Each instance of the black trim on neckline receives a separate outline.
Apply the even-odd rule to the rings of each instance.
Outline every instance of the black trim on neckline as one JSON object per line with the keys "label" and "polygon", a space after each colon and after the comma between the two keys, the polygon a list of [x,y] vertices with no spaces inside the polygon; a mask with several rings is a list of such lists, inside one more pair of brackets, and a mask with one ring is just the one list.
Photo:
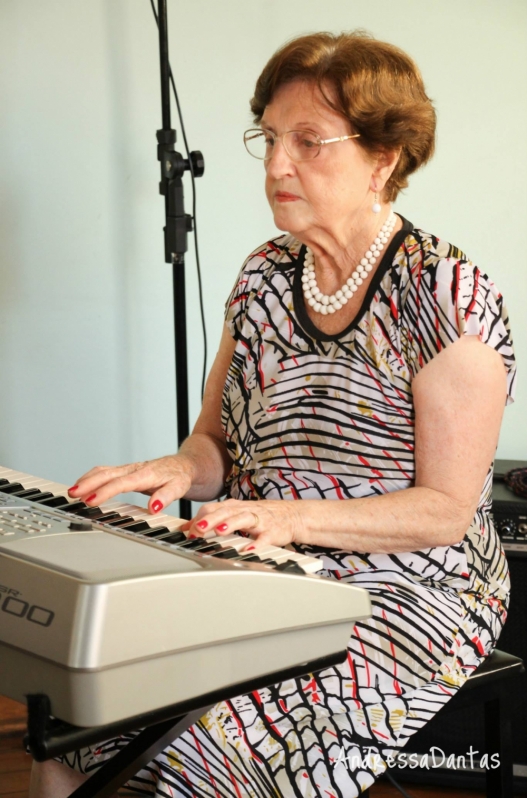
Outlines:
{"label": "black trim on neckline", "polygon": [[302,245],[297,256],[293,281],[293,305],[295,314],[302,328],[308,335],[316,340],[325,341],[335,341],[348,334],[353,328],[357,327],[370,304],[383,278],[392,264],[395,254],[408,234],[413,228],[413,224],[399,214],[404,226],[396,234],[387,248],[367,290],[358,312],[350,324],[341,332],[334,334],[323,333],[312,321],[306,310],[301,279],[306,251],[306,246]]}

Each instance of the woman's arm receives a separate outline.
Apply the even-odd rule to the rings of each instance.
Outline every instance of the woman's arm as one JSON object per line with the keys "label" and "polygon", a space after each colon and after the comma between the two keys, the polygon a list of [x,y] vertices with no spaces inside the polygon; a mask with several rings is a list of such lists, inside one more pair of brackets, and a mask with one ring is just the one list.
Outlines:
{"label": "woman's arm", "polygon": [[[201,534],[218,525],[228,524],[220,532],[227,535],[234,529],[244,529],[259,539],[257,545],[272,542],[277,545],[296,542],[362,552],[400,552],[454,544],[462,540],[474,516],[486,474],[495,454],[506,395],[506,375],[501,356],[474,336],[466,336],[445,349],[424,367],[414,380],[412,386],[415,410],[416,478],[414,487],[375,497],[337,501],[308,500],[298,501],[272,501],[243,503],[234,501],[202,506],[191,531]],[[207,527],[196,527],[204,521]]]}
{"label": "woman's arm", "polygon": [[115,467],[98,466],[81,477],[75,487],[70,490],[70,496],[87,500],[89,505],[96,505],[107,500],[120,493],[135,491],[151,494],[149,509],[153,512],[158,512],[173,501],[182,497],[202,501],[215,499],[221,494],[232,463],[225,446],[221,425],[221,405],[223,388],[236,343],[225,325],[216,357],[207,381],[201,413],[190,436],[184,442],[177,455],[171,455],[150,461]]}

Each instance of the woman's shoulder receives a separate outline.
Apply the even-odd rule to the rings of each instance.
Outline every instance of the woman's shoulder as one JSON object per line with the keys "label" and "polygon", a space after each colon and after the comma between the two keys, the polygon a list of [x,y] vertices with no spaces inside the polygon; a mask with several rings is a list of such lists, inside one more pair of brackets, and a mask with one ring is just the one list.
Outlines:
{"label": "woman's shoulder", "polygon": [[413,293],[417,292],[421,294],[431,292],[436,298],[438,284],[448,285],[455,290],[463,286],[467,292],[470,288],[490,291],[495,297],[501,299],[501,293],[489,275],[482,269],[458,246],[420,228],[409,225],[405,236],[394,258],[392,266],[392,276],[397,278],[398,288],[403,292],[407,290]]}
{"label": "woman's shoulder", "polygon": [[457,246],[437,236],[422,229],[409,224],[400,252],[405,257],[406,261],[411,263],[416,262],[422,267],[427,268],[431,268],[436,265],[439,261],[446,260],[452,260],[466,262],[470,262],[470,260],[463,250]]}
{"label": "woman's shoulder", "polygon": [[269,239],[250,253],[243,264],[242,271],[249,272],[258,272],[265,273],[274,268],[279,267],[289,267],[295,264],[301,248],[301,243],[290,234],[286,233],[272,239]]}

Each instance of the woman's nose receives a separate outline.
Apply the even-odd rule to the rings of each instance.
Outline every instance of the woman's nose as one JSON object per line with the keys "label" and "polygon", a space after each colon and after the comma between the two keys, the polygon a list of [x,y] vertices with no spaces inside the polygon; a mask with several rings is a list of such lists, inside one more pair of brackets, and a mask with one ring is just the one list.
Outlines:
{"label": "woman's nose", "polygon": [[272,154],[270,158],[266,160],[265,164],[268,175],[277,178],[285,175],[294,173],[295,168],[294,163],[285,148],[281,140],[276,140],[274,145]]}

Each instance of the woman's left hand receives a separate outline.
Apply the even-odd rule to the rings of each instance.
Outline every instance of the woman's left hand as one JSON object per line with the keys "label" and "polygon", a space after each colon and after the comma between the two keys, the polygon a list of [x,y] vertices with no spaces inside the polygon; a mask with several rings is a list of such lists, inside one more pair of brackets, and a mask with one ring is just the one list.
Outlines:
{"label": "woman's left hand", "polygon": [[227,536],[238,531],[248,533],[253,540],[248,540],[246,549],[253,547],[257,550],[266,545],[282,547],[294,542],[301,543],[301,522],[298,501],[270,500],[253,501],[229,499],[222,502],[208,503],[202,506],[195,517],[181,529],[197,537]]}

